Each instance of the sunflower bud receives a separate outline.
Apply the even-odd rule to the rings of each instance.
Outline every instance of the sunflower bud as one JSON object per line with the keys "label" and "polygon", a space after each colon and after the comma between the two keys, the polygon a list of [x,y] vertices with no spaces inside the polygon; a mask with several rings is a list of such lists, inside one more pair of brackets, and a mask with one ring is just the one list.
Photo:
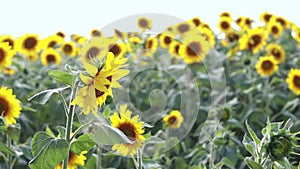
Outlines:
{"label": "sunflower bud", "polygon": [[267,147],[267,152],[271,158],[272,160],[277,161],[289,156],[289,155],[291,152],[293,145],[293,140],[289,135],[283,134],[280,134],[272,136],[269,144]]}

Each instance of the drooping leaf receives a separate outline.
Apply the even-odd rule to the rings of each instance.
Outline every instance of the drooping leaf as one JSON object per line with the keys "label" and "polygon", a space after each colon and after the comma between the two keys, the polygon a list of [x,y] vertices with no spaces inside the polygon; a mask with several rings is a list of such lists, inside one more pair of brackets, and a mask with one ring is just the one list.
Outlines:
{"label": "drooping leaf", "polygon": [[93,147],[96,143],[94,139],[92,138],[93,137],[87,134],[83,134],[85,135],[82,135],[77,139],[73,142],[71,144],[71,151],[76,154],[79,155],[81,154],[81,152],[86,150],[87,151]]}
{"label": "drooping leaf", "polygon": [[123,132],[118,129],[111,126],[107,124],[103,123],[95,123],[94,130],[94,135],[96,142],[106,145],[111,145],[119,143],[135,143],[129,139]]}
{"label": "drooping leaf", "polygon": [[63,88],[58,88],[46,90],[44,90],[34,95],[28,99],[28,101],[32,101],[34,99],[40,104],[44,105],[46,102],[47,104],[47,102],[53,94],[58,93],[64,90],[70,88],[68,87],[61,87]]}
{"label": "drooping leaf", "polygon": [[76,77],[75,76],[75,75],[62,71],[58,70],[49,70],[48,72],[49,76],[53,77],[57,82],[61,82],[62,83],[67,84],[72,87],[74,83]]}

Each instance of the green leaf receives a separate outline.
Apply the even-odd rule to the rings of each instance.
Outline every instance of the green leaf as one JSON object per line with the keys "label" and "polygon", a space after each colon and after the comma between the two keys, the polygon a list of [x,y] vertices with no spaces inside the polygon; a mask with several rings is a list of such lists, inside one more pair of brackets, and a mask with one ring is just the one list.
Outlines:
{"label": "green leaf", "polygon": [[35,156],[29,163],[30,168],[33,169],[42,169],[40,168],[47,169],[52,169],[56,167],[67,155],[68,153],[68,149],[69,145],[67,141],[63,139],[59,139],[52,137],[45,132],[38,132],[34,137],[32,141],[32,151],[34,156]]}
{"label": "green leaf", "polygon": [[111,112],[111,110],[109,106],[106,106],[103,112],[102,113],[102,114],[104,118],[108,118],[110,116]]}
{"label": "green leaf", "polygon": [[63,88],[58,88],[46,90],[44,90],[34,95],[28,99],[26,100],[31,101],[34,99],[38,101],[37,102],[43,105],[50,99],[52,95],[56,93],[57,94],[58,94],[62,91],[69,88],[70,87],[61,87]]}
{"label": "green leaf", "polygon": [[255,145],[253,141],[251,140],[250,139],[250,138],[245,135],[244,136],[243,140],[242,142],[248,152],[254,157],[255,157],[257,156],[255,152]]}
{"label": "green leaf", "polygon": [[62,71],[58,70],[49,70],[48,72],[49,76],[53,77],[57,82],[61,82],[62,83],[67,84],[72,87],[74,83],[76,77],[75,76],[75,75]]}
{"label": "green leaf", "polygon": [[89,135],[87,134],[83,134],[85,135],[82,135],[77,139],[73,142],[71,144],[71,151],[76,154],[79,155],[81,154],[81,152],[86,150],[87,151],[91,149],[96,143],[94,139]]}
{"label": "green leaf", "polygon": [[252,160],[248,157],[247,158],[246,156],[245,161],[249,168],[250,167],[252,169],[264,169],[263,166],[262,166],[258,163]]}
{"label": "green leaf", "polygon": [[87,169],[95,169],[97,166],[96,167],[97,163],[97,156],[93,154],[91,157],[90,156],[86,162],[85,166],[82,168]]}
{"label": "green leaf", "polygon": [[21,127],[20,124],[17,123],[9,126],[8,127],[6,133],[13,141],[18,142],[19,140],[20,135],[21,131]]}
{"label": "green leaf", "polygon": [[1,142],[0,143],[0,152],[2,152],[6,154],[15,155],[17,154],[11,149]]}
{"label": "green leaf", "polygon": [[61,138],[65,138],[65,135],[66,131],[65,127],[61,126],[58,126],[56,127],[59,134]]}
{"label": "green leaf", "polygon": [[247,129],[250,134],[251,137],[257,146],[260,144],[260,140],[257,136],[253,129],[249,126],[247,121],[246,120],[246,125]]}
{"label": "green leaf", "polygon": [[96,141],[101,144],[107,145],[111,145],[119,143],[131,143],[129,144],[135,143],[129,139],[123,132],[118,129],[106,124],[102,122],[100,123],[95,123],[94,130],[94,136]]}
{"label": "green leaf", "polygon": [[47,134],[53,137],[55,137],[54,133],[53,132],[49,127],[50,126],[47,126],[45,131],[46,131]]}

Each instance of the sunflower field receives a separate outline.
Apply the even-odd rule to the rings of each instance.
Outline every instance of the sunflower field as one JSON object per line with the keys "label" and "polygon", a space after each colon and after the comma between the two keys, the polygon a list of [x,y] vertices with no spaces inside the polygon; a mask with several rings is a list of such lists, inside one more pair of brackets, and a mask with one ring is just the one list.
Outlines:
{"label": "sunflower field", "polygon": [[124,31],[116,27],[112,36],[105,36],[101,30],[93,29],[88,37],[75,34],[67,36],[62,31],[43,38],[36,34],[26,34],[20,37],[0,34],[0,169],[114,169],[220,169],[300,169],[300,27],[285,18],[267,12],[263,13],[255,20],[246,16],[234,17],[228,11],[219,14],[218,31],[213,31],[209,25],[197,17],[168,26],[161,32],[153,32],[152,28],[158,23],[154,18],[143,16],[134,21],[140,31]]}

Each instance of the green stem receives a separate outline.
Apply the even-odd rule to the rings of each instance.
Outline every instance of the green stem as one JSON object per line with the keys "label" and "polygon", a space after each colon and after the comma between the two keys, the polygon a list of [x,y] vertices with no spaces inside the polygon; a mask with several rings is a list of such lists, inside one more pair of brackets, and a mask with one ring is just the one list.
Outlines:
{"label": "green stem", "polygon": [[97,167],[95,168],[100,169],[102,169],[102,152],[101,145],[98,145],[97,148],[97,157],[98,155],[97,163]]}
{"label": "green stem", "polygon": [[137,158],[138,162],[138,165],[139,169],[140,169],[144,168],[142,166],[142,154],[141,150],[137,150],[137,156],[138,160]]}
{"label": "green stem", "polygon": [[[13,167],[12,162],[12,157],[8,152],[7,157],[7,169],[12,169],[12,165]],[[11,139],[7,134],[7,141],[6,139],[7,143],[7,146],[10,150],[11,148]]]}
{"label": "green stem", "polygon": [[[71,93],[70,100],[70,104],[67,117],[66,122],[66,133],[65,138],[68,143],[70,143],[71,139],[72,126],[74,114],[74,110],[75,106],[71,104],[71,103],[75,97],[76,89],[76,87],[73,87]],[[64,160],[63,165],[63,169],[67,169],[68,167],[68,166],[69,152]]]}

